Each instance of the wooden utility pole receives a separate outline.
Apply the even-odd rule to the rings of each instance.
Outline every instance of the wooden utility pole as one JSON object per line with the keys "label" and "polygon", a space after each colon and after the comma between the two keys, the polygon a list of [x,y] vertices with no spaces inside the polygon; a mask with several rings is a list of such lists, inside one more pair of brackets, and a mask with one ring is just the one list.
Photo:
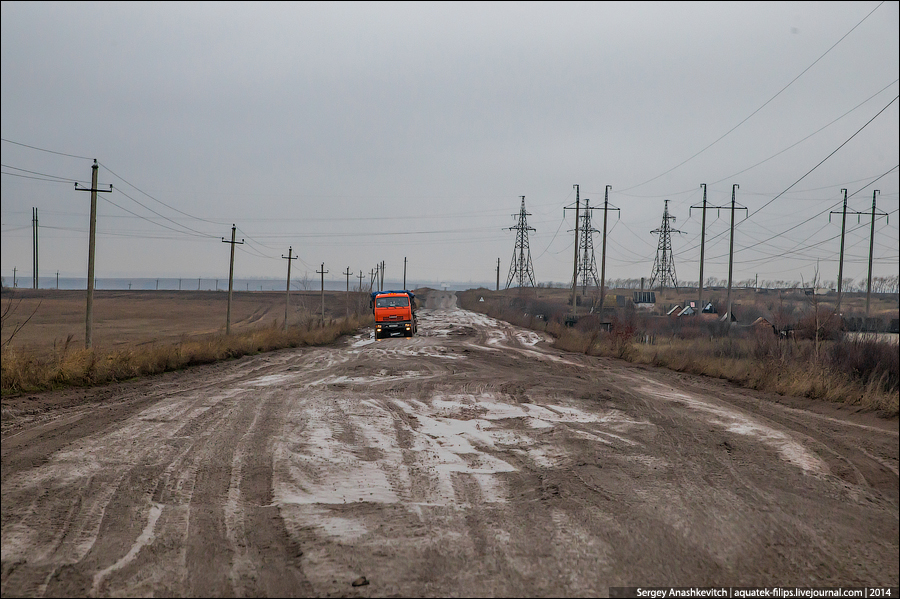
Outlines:
{"label": "wooden utility pole", "polygon": [[346,276],[346,314],[349,318],[350,306],[350,301],[349,290],[350,292],[349,283],[350,271],[349,265],[344,273]]}
{"label": "wooden utility pole", "polygon": [[94,276],[97,205],[97,192],[103,192],[107,193],[112,192],[113,187],[110,183],[110,190],[101,190],[97,188],[98,166],[97,160],[95,158],[92,167],[92,181],[90,189],[80,188],[76,182],[75,187],[77,191],[91,191],[90,223],[87,291],[85,349],[90,349],[92,345],[93,296],[95,283]]}
{"label": "wooden utility pole", "polygon": [[381,261],[380,280],[380,286],[379,290],[384,292],[384,281],[385,265],[385,261]]}
{"label": "wooden utility pole", "polygon": [[403,289],[405,290],[407,289],[406,284],[407,264],[407,259],[408,258],[404,257],[404,261],[403,280]]}
{"label": "wooden utility pole", "polygon": [[33,287],[35,290],[39,288],[38,261],[38,212],[36,206],[33,209]]}
{"label": "wooden utility pole", "polygon": [[499,291],[500,271],[500,264],[501,260],[498,256],[496,274],[496,290]]}
{"label": "wooden utility pole", "polygon": [[600,283],[601,283],[600,300],[601,317],[605,299],[605,271],[607,236],[607,226],[608,210],[621,210],[618,208],[610,208],[608,201],[608,193],[611,188],[611,185],[606,185],[605,192],[604,209],[603,207],[604,215],[602,251],[602,259]]}
{"label": "wooden utility pole", "polygon": [[[226,335],[230,335],[231,331],[230,327],[231,323],[231,309],[233,290],[233,269],[234,261],[235,245],[241,244],[245,243],[243,239],[239,242],[235,241],[236,231],[236,227],[233,223],[231,240],[227,241],[223,236],[222,242],[231,244],[230,258],[229,281],[227,305],[226,324]],[[198,290],[199,288],[199,278],[198,280]]]}
{"label": "wooden utility pole", "polygon": [[298,257],[292,255],[292,246],[289,246],[289,251],[287,256],[282,256],[282,258],[288,260],[287,276],[286,295],[285,315],[283,328],[285,332],[287,332],[288,326],[289,301],[290,293],[290,279],[291,265],[292,261],[298,259]]}
{"label": "wooden utility pole", "polygon": [[322,321],[322,326],[325,327],[325,314],[324,291],[324,274],[330,272],[324,269],[324,263],[322,263],[321,270],[316,272],[321,275],[321,299]]}

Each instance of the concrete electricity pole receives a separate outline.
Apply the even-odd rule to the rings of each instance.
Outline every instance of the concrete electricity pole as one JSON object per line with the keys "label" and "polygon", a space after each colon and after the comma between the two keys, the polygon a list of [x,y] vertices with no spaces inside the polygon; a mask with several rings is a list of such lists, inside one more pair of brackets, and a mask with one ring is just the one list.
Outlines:
{"label": "concrete electricity pole", "polygon": [[501,260],[498,256],[497,262],[496,277],[496,290],[499,291],[500,271],[500,264]]}
{"label": "concrete electricity pole", "polygon": [[873,259],[875,222],[876,216],[876,197],[880,192],[880,190],[873,190],[873,196],[871,214],[871,219],[870,242],[867,284],[866,307],[866,324],[867,328],[870,314],[870,303],[872,283]]}
{"label": "concrete electricity pole", "polygon": [[[575,231],[573,279],[572,286],[572,305],[573,317],[577,316],[576,298],[577,280],[579,258],[578,254],[579,246],[579,227],[580,195],[580,189],[578,184],[572,185],[576,190],[576,195],[575,220],[576,224]],[[564,212],[568,208],[564,208]]]}
{"label": "concrete electricity pole", "polygon": [[407,259],[405,256],[404,258],[403,285],[403,289],[405,290],[407,289],[406,284],[407,264]]}
{"label": "concrete electricity pole", "polygon": [[321,275],[321,299],[322,321],[322,326],[325,327],[325,314],[324,291],[324,274],[330,272],[324,269],[324,263],[322,263],[321,268],[322,270],[316,272]]}
{"label": "concrete electricity pole", "polygon": [[287,256],[282,256],[282,258],[288,260],[287,274],[286,299],[284,325],[283,329],[287,333],[288,325],[289,297],[290,295],[290,274],[292,261],[299,258],[296,256],[292,256],[292,246],[289,246],[289,251]]}
{"label": "concrete electricity pole", "polygon": [[364,275],[362,270],[360,270],[359,273],[358,277],[359,281],[359,291],[362,292],[363,290],[363,285]]}
{"label": "concrete electricity pole", "polygon": [[38,261],[38,212],[36,206],[33,209],[33,281],[33,287],[35,290],[39,288]]}
{"label": "concrete electricity pole", "polygon": [[701,186],[703,189],[703,199],[701,208],[702,212],[700,264],[698,287],[698,315],[703,309],[702,299],[703,293],[704,269],[705,235],[706,214],[707,206],[707,186],[704,182]]}
{"label": "concrete electricity pole", "polygon": [[349,313],[350,301],[349,290],[350,292],[349,283],[350,271],[349,265],[344,273],[346,276],[346,315],[349,319]]}
{"label": "concrete electricity pole", "polygon": [[606,185],[605,192],[604,209],[603,207],[604,215],[602,251],[601,280],[600,305],[601,315],[604,306],[605,296],[605,271],[607,236],[607,218],[609,210],[615,210],[620,212],[620,209],[615,207],[610,208],[608,202],[608,193],[611,188],[611,185]]}
{"label": "concrete electricity pole", "polygon": [[[836,312],[840,317],[840,310],[842,298],[842,282],[844,255],[846,225],[847,205],[847,189],[840,189],[843,193],[843,208],[841,212],[842,216],[841,240],[840,247],[839,268],[837,286],[837,290],[838,296],[837,301]],[[832,214],[837,212],[833,211],[829,214],[829,221]]]}
{"label": "concrete electricity pole", "polygon": [[[235,241],[236,231],[236,227],[233,223],[231,240],[227,241],[223,236],[222,242],[231,244],[230,258],[229,281],[227,305],[226,324],[226,335],[230,335],[231,313],[231,309],[233,290],[233,272],[235,245],[241,244],[245,243],[243,239],[239,242]],[[198,290],[199,288],[199,278],[198,280]]]}
{"label": "concrete electricity pole", "polygon": [[97,192],[103,192],[107,193],[112,192],[113,188],[112,183],[109,190],[101,190],[97,188],[98,164],[95,158],[92,168],[92,181],[90,189],[80,188],[76,182],[74,188],[78,191],[91,191],[90,223],[87,290],[86,321],[85,347],[89,350],[92,346],[93,295],[95,282],[94,277],[95,255],[96,226],[97,206]]}
{"label": "concrete electricity pole", "polygon": [[[732,302],[732,291],[734,240],[735,214],[736,207],[735,196],[740,184],[733,184],[731,208],[730,242],[729,259],[729,267],[726,305],[728,311],[727,316],[728,330],[731,330],[731,323],[733,319]],[[742,210],[748,210],[745,207],[736,208]]]}

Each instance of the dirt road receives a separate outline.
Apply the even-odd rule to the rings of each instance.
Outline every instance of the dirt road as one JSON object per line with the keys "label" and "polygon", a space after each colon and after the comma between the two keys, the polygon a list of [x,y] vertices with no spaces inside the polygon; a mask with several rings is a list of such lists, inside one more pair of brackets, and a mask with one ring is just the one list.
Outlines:
{"label": "dirt road", "polygon": [[539,335],[457,308],[452,292],[433,292],[420,312],[419,337],[373,341],[368,331],[330,347],[287,350],[90,391],[55,393],[4,401],[2,428],[2,596],[603,596],[611,586],[764,585],[898,585],[898,423],[807,401],[773,398],[705,379],[548,349]]}

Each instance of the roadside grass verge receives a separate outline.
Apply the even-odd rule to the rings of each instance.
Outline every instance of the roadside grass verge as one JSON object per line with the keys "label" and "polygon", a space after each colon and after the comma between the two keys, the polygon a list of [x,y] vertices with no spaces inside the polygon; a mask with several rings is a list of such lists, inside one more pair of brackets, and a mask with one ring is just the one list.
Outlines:
{"label": "roadside grass verge", "polygon": [[547,333],[554,339],[553,346],[559,349],[596,356],[622,359],[630,362],[664,367],[675,371],[724,379],[743,387],[783,395],[806,397],[857,406],[889,418],[900,415],[900,357],[896,346],[869,340],[839,340],[779,339],[770,330],[705,336],[685,339],[666,331],[646,329],[638,320],[614,319],[610,331],[604,330],[589,317],[583,319],[574,327],[566,327],[562,321],[567,309],[514,299],[510,301],[483,302],[463,301],[463,307],[527,328]]}
{"label": "roadside grass verge", "polygon": [[186,338],[176,344],[154,345],[108,351],[93,349],[76,349],[71,347],[71,338],[47,355],[38,355],[31,351],[13,346],[4,347],[0,359],[0,392],[5,395],[70,387],[83,387],[121,381],[254,354],[292,347],[325,345],[370,323],[373,318],[368,315],[353,315],[346,317],[332,319],[323,326],[310,323],[293,327],[286,332],[276,325],[230,335],[218,334],[196,338]]}

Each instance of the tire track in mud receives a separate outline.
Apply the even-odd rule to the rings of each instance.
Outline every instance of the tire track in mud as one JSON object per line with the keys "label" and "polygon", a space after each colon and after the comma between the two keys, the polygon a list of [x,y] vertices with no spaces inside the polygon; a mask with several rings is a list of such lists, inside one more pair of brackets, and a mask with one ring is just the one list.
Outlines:
{"label": "tire track in mud", "polygon": [[[167,588],[170,594],[234,595],[234,582],[228,579],[236,536],[229,532],[223,507],[250,502],[251,508],[236,516],[248,518],[248,525],[235,527],[252,532],[239,538],[241,548],[248,545],[246,537],[253,537],[264,585],[277,597],[309,591],[301,576],[284,576],[291,568],[282,568],[274,578],[268,554],[275,544],[277,553],[278,525],[271,523],[278,510],[271,506],[271,468],[262,455],[248,451],[239,456],[230,448],[242,445],[238,439],[261,414],[241,409],[233,391],[210,397],[202,392],[216,387],[209,383],[191,388],[129,418],[115,421],[99,438],[73,449],[59,449],[54,441],[43,448],[47,454],[57,454],[59,466],[47,457],[43,486],[65,485],[66,473],[59,471],[71,463],[78,469],[76,453],[88,456],[88,482],[103,480],[99,493],[89,487],[67,486],[65,492],[51,495],[54,505],[40,504],[40,497],[21,513],[4,509],[4,546],[16,536],[6,534],[17,529],[32,531],[48,526],[42,520],[50,514],[58,541],[38,555],[8,563],[11,576],[4,575],[4,587],[33,588],[33,595],[76,595],[103,594],[115,588],[118,580],[142,579],[148,557],[137,545],[148,543],[142,536],[165,540],[163,548],[175,543],[181,547],[172,557],[172,564],[181,564],[177,577],[166,571],[142,585],[149,588]],[[32,494],[32,487],[13,475],[3,482],[4,507]],[[240,498],[228,485],[242,486],[242,477],[225,476],[227,472],[240,471],[243,461],[249,461],[250,499]],[[271,365],[253,366],[230,380],[241,383],[265,380]],[[258,449],[268,444],[268,429],[243,444]],[[291,545],[282,526],[279,533],[287,554],[294,556],[300,551]],[[155,549],[148,562],[154,563],[165,550]],[[268,427],[277,415],[268,414],[263,419]],[[90,456],[107,455],[107,460],[92,460]],[[322,363],[321,356],[312,356],[311,363]],[[149,519],[155,524],[147,530],[142,529]],[[25,538],[20,544],[41,545]],[[46,562],[60,562],[60,567],[46,566]],[[62,520],[55,514],[69,514]]]}
{"label": "tire track in mud", "polygon": [[[897,433],[793,410],[716,382],[549,349],[539,335],[455,307],[452,293],[444,292],[419,314],[420,337],[374,341],[367,331],[329,347],[278,352],[160,379],[157,391],[134,385],[107,410],[73,412],[4,428],[3,443],[3,595],[54,596],[119,595],[290,596],[604,595],[612,585],[762,585],[776,582],[801,586],[896,584],[898,573],[896,478]],[[349,586],[360,575],[370,580],[369,586]]]}

